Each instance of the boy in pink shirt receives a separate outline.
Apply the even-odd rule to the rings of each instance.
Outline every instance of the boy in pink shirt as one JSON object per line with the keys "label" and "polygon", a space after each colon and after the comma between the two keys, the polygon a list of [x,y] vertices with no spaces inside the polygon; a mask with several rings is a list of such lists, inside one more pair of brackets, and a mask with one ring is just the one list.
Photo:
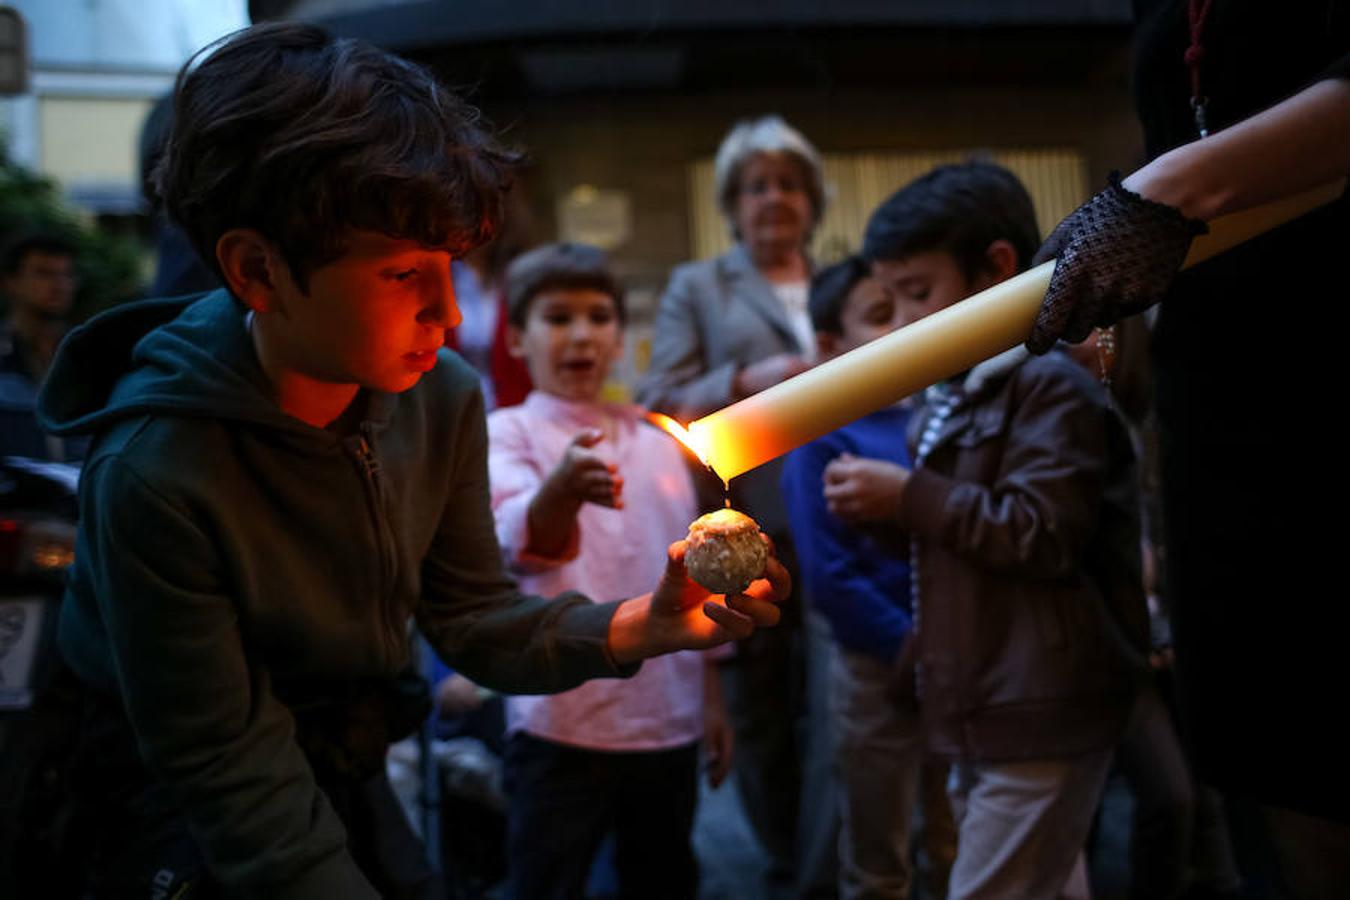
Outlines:
{"label": "boy in pink shirt", "polygon": [[[664,433],[646,423],[642,409],[600,400],[609,365],[622,353],[623,296],[602,252],[590,246],[563,243],[541,247],[516,259],[506,275],[511,351],[525,360],[536,389],[519,405],[489,415],[489,470],[497,534],[507,561],[527,591],[578,591],[590,597],[628,596],[660,575],[660,548],[683,537],[698,508],[681,449]],[[689,840],[697,794],[698,742],[705,738],[711,783],[719,784],[730,766],[730,737],[715,672],[704,654],[685,651],[648,661],[637,675],[627,681],[596,681],[557,695],[509,697],[506,780],[511,799],[508,840],[511,895],[517,899],[581,896],[595,849],[609,830],[616,835],[615,863],[622,896],[687,898],[696,895],[697,867]]]}

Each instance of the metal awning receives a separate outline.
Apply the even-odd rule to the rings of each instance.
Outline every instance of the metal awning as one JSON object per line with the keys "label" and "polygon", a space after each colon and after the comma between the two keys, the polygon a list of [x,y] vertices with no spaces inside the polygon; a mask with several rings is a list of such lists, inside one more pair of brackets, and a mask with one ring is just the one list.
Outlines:
{"label": "metal awning", "polygon": [[1123,56],[1132,17],[1128,0],[653,0],[301,0],[291,6],[285,17],[315,21],[341,35],[360,37],[433,66],[450,83],[473,85],[475,97],[552,96],[600,92],[698,92],[734,89],[916,86],[1002,83],[1032,85],[1116,83],[1123,77]]}
{"label": "metal awning", "polygon": [[326,3],[321,0],[295,4],[289,17],[314,19],[340,34],[359,36],[395,50],[405,51],[437,47],[522,40],[660,36],[709,32],[797,29],[869,28],[946,28],[1125,27],[1131,22],[1130,0],[851,0],[738,0],[488,0],[422,0],[415,2]]}

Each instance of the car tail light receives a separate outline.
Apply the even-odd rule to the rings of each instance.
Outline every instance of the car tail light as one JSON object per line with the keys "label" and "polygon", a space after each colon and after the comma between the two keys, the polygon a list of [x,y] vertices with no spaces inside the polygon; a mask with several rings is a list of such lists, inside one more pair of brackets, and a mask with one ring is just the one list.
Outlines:
{"label": "car tail light", "polygon": [[73,562],[76,527],[71,523],[55,518],[8,515],[0,519],[0,577],[58,576]]}

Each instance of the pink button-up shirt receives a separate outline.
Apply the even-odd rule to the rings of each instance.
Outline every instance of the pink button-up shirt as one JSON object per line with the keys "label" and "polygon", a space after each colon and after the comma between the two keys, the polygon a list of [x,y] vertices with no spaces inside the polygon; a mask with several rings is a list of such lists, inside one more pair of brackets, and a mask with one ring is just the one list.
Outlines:
{"label": "pink button-up shirt", "polygon": [[[668,544],[684,537],[698,509],[682,450],[668,435],[646,423],[639,407],[569,401],[535,390],[522,405],[496,410],[488,416],[490,482],[497,534],[507,561],[527,592],[548,596],[574,589],[598,601],[623,599],[652,591],[664,570]],[[599,679],[554,696],[510,696],[507,701],[507,731],[521,730],[551,741],[598,750],[655,750],[690,744],[702,736],[703,654],[685,651],[647,660],[631,680]],[[578,511],[575,535],[560,559],[545,559],[522,552],[528,540],[527,507],[574,437],[585,428],[596,428],[605,436],[591,451],[617,466],[622,477],[624,508],[618,510],[587,503]]]}

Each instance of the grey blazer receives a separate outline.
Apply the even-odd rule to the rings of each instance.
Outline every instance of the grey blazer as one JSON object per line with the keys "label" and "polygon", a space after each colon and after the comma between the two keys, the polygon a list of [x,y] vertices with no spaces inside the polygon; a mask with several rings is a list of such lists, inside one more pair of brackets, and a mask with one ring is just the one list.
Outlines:
{"label": "grey blazer", "polygon": [[733,403],[732,380],[739,369],[776,354],[803,352],[781,304],[767,281],[759,274],[745,249],[739,244],[720,257],[676,266],[660,304],[655,326],[650,367],[638,388],[638,399],[642,404],[686,422]]}
{"label": "grey blazer", "polygon": [[[651,366],[637,388],[638,401],[685,423],[733,403],[732,382],[738,369],[776,354],[803,352],[780,301],[740,244],[715,259],[678,265],[660,302],[654,331]],[[763,529],[780,542],[786,534],[786,517],[778,485],[782,460],[775,460],[737,478],[731,485],[732,503],[756,518]]]}

